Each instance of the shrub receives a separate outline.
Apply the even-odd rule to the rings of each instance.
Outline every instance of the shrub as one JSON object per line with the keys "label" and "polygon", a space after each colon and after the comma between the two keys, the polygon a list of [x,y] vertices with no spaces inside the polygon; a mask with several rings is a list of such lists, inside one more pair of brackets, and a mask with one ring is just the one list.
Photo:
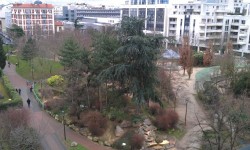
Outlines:
{"label": "shrub", "polygon": [[143,135],[138,134],[134,134],[131,139],[131,145],[132,149],[141,149],[144,143],[145,139]]}
{"label": "shrub", "polygon": [[201,52],[197,52],[199,53],[195,53],[194,56],[194,66],[202,66],[203,64],[203,53]]}
{"label": "shrub", "polygon": [[160,104],[155,102],[149,101],[149,108],[150,112],[152,115],[156,115],[159,114],[162,108],[161,108]]}
{"label": "shrub", "polygon": [[115,107],[111,107],[104,112],[104,113],[110,120],[115,121],[115,120],[119,122],[121,122],[121,121],[126,119],[127,118],[127,114],[125,113],[123,109],[113,108]]}
{"label": "shrub", "polygon": [[44,103],[45,109],[49,110],[49,111],[53,110],[56,111],[64,108],[65,101],[62,99],[52,99],[50,100],[49,100]]}
{"label": "shrub", "polygon": [[6,115],[8,123],[12,128],[16,128],[20,126],[28,126],[30,118],[30,116],[28,110],[23,108],[24,109],[8,109],[5,113],[5,117]]}
{"label": "shrub", "polygon": [[92,135],[96,136],[100,136],[103,135],[106,130],[107,126],[107,119],[104,117],[103,117],[101,113],[96,111],[92,111],[87,114],[86,120],[85,120],[89,130],[92,134]]}
{"label": "shrub", "polygon": [[0,108],[1,110],[6,109],[9,107],[18,106],[18,105],[22,105],[22,100],[20,96],[13,87],[9,80],[7,76],[4,75],[2,78],[3,80],[3,84],[6,89],[6,90],[10,96],[12,100],[7,102],[8,103],[2,103],[0,106]]}
{"label": "shrub", "polygon": [[175,111],[171,110],[167,110],[169,111],[164,111],[160,114],[157,117],[156,115],[155,123],[156,127],[160,129],[161,130],[167,130],[175,127],[178,122],[179,118],[178,114]]}
{"label": "shrub", "polygon": [[3,73],[1,67],[0,70],[0,79],[2,77]]}
{"label": "shrub", "polygon": [[53,87],[56,86],[60,86],[64,81],[63,77],[60,75],[53,75],[55,76],[51,76],[51,77],[47,79],[47,83],[51,86]]}
{"label": "shrub", "polygon": [[235,95],[239,95],[244,93],[245,92],[249,94],[250,97],[250,72],[240,72],[242,73],[238,73],[237,77],[238,75],[238,77],[234,84],[233,85],[233,91]]}

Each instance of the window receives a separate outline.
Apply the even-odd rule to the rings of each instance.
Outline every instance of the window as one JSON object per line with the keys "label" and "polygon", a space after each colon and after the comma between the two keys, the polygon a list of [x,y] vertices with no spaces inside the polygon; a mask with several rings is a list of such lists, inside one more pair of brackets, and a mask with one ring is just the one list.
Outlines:
{"label": "window", "polygon": [[186,9],[186,6],[183,7]]}
{"label": "window", "polygon": [[242,20],[241,23],[244,24],[245,24],[245,20]]}
{"label": "window", "polygon": [[177,6],[174,7],[177,8]]}

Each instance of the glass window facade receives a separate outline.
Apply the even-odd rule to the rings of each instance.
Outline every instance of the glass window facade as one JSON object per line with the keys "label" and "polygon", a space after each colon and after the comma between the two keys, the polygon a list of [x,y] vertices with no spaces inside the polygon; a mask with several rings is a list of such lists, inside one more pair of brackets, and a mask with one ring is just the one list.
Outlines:
{"label": "glass window facade", "polygon": [[160,0],[159,3],[162,4],[168,4],[169,2],[169,0]]}
{"label": "glass window facade", "polygon": [[155,4],[155,1],[157,0],[148,0],[148,4]]}
{"label": "glass window facade", "polygon": [[130,11],[130,16],[133,17],[137,17],[137,9],[135,8],[131,8]]}
{"label": "glass window facade", "polygon": [[129,9],[128,8],[124,8],[123,10],[122,8],[122,16],[129,16]]}
{"label": "glass window facade", "polygon": [[164,22],[164,9],[162,8],[157,8],[156,11],[156,31],[163,31],[163,30],[164,24],[163,26]]}
{"label": "glass window facade", "polygon": [[153,31],[154,30],[154,26],[155,14],[155,9],[151,8],[147,9],[147,30],[152,30]]}
{"label": "glass window facade", "polygon": [[146,0],[139,0],[139,5],[145,5],[146,4]]}
{"label": "glass window facade", "polygon": [[141,19],[145,19],[146,17],[146,9],[144,8],[139,8],[139,16],[137,16]]}

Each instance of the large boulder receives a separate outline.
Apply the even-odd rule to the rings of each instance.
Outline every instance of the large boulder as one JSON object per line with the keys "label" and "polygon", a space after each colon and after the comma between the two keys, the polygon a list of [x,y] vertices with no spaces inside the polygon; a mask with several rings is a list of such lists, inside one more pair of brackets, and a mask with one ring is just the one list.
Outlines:
{"label": "large boulder", "polygon": [[115,134],[118,138],[119,137],[123,135],[124,134],[124,130],[118,125],[116,127]]}

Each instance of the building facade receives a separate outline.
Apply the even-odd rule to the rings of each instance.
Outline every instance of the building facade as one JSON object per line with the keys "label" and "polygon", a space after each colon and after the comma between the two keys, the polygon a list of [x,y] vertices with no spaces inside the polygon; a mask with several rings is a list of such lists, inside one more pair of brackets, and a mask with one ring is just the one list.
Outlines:
{"label": "building facade", "polygon": [[112,8],[98,7],[89,6],[86,4],[82,5],[74,5],[64,6],[63,9],[63,18],[67,18],[69,21],[74,22],[76,19],[81,20],[87,17],[98,18],[120,18],[120,9],[116,8]]}
{"label": "building facade", "polygon": [[20,4],[16,3],[18,4],[13,4],[11,11],[12,19],[12,23],[17,25],[23,28],[24,32],[29,36],[35,35],[38,31],[40,34],[45,36],[50,35],[55,33],[54,11],[53,6],[54,5],[48,4],[37,3],[31,4]]}
{"label": "building facade", "polygon": [[240,0],[197,0],[190,2],[179,4],[161,0],[127,0],[122,8],[121,16],[134,16],[145,20],[145,33],[154,33],[175,39],[176,43],[180,44],[184,35],[189,36],[191,45],[196,47],[204,51],[210,42],[215,46],[217,50],[221,50],[225,49],[226,44],[228,41],[232,41],[234,51],[238,52],[242,56],[245,54],[250,54],[250,33],[249,35],[250,27],[250,14],[249,10],[250,6],[249,4],[245,4]]}

